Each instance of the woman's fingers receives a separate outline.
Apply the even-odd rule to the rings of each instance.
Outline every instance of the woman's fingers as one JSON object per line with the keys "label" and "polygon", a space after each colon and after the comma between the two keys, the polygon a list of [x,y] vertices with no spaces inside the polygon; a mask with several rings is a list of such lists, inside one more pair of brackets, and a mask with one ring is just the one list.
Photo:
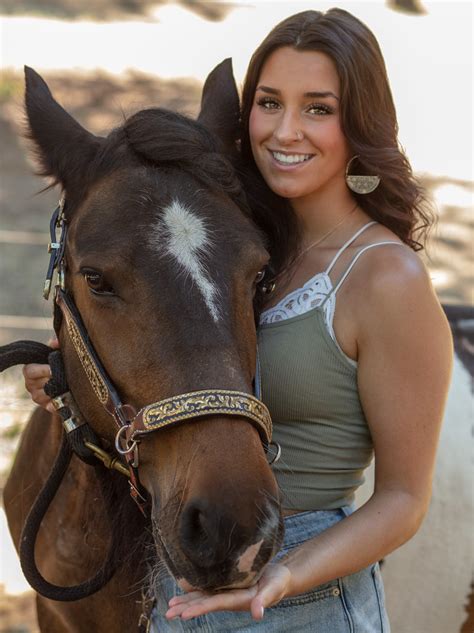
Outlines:
{"label": "woman's fingers", "polygon": [[287,567],[281,563],[268,565],[258,584],[248,588],[231,590],[212,595],[197,591],[174,597],[169,602],[169,608],[165,616],[170,619],[179,617],[186,620],[215,611],[229,610],[234,611],[249,610],[254,620],[261,620],[264,616],[264,609],[277,603],[287,594],[291,581],[291,573]]}
{"label": "woman's fingers", "polygon": [[57,349],[59,349],[60,346],[58,338],[54,335],[48,340],[47,345],[50,347]]}
{"label": "woman's fingers", "polygon": [[28,364],[23,367],[23,373],[25,381],[25,386],[31,397],[33,402],[53,413],[54,408],[51,402],[51,398],[44,392],[44,385],[48,382],[51,377],[51,370],[49,364]]}
{"label": "woman's fingers", "polygon": [[24,366],[23,369],[23,374],[26,381],[30,382],[32,381],[43,380],[47,382],[51,376],[51,370],[49,364],[35,364],[31,363]]}
{"label": "woman's fingers", "polygon": [[[192,598],[190,593],[180,597],[179,603],[175,598],[170,601],[170,609],[167,611],[166,616],[169,620],[175,617],[180,617],[185,620],[193,618],[210,612],[226,610],[249,610],[251,601],[257,592],[257,586],[250,587],[252,588],[228,591],[213,595],[203,594],[197,596],[195,591]],[[174,602],[172,607],[171,602]]]}
{"label": "woman's fingers", "polygon": [[200,591],[194,591],[180,595],[174,597],[169,600],[169,607],[179,604],[187,602],[196,598],[201,598],[207,595]]}

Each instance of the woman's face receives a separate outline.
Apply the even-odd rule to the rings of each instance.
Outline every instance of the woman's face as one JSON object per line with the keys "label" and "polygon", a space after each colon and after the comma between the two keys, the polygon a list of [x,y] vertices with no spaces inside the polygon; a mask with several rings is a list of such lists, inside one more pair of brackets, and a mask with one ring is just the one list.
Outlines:
{"label": "woman's face", "polygon": [[341,128],[340,115],[340,83],[334,63],[325,53],[311,51],[297,51],[290,47],[282,47],[273,52],[266,60],[259,78],[250,115],[249,128],[251,146],[256,163],[266,182],[275,193],[290,199],[305,198],[344,185],[345,168],[349,157],[349,149]]}

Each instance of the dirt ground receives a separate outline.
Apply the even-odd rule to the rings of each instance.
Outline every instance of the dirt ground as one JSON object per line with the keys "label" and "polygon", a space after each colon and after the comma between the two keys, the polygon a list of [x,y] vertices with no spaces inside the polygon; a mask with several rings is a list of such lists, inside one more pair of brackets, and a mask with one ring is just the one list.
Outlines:
{"label": "dirt ground", "polygon": [[[22,113],[21,106],[23,86],[21,75],[4,72],[0,78],[0,142],[2,149],[0,156],[0,213],[0,345],[23,337],[45,341],[50,333],[50,306],[43,301],[41,294],[47,262],[45,247],[50,215],[57,201],[58,192],[49,191],[36,196],[43,183],[32,175],[32,164],[27,157],[25,142],[21,139]],[[119,79],[105,74],[51,74],[45,76],[55,96],[85,127],[98,134],[102,134],[122,121],[124,116],[144,107],[161,105],[195,116],[199,106],[200,88],[199,82],[166,81],[140,74],[129,74]],[[441,301],[450,304],[467,304],[471,302],[472,274],[472,243],[474,220],[472,209],[473,182],[423,175],[425,186],[438,202],[439,222],[426,260]],[[0,435],[2,442],[0,457],[0,488],[2,488],[21,429],[32,407],[22,391],[21,376],[18,370],[11,370],[0,380]],[[4,587],[0,584],[0,633],[32,633],[37,631],[32,592],[16,595],[7,594]]]}

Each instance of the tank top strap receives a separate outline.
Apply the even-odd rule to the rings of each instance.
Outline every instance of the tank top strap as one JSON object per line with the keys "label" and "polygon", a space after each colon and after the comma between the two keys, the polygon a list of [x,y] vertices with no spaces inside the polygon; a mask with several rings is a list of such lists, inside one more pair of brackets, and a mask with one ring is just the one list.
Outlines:
{"label": "tank top strap", "polygon": [[346,249],[349,246],[368,228],[373,225],[378,223],[375,221],[371,221],[363,226],[343,244],[334,257],[325,271],[328,276],[336,262],[340,256]]}
{"label": "tank top strap", "polygon": [[326,296],[320,306],[323,307],[328,300],[332,295],[335,295],[353,268],[357,261],[363,253],[375,247],[384,245],[393,244],[401,246],[404,244],[402,242],[394,241],[383,241],[368,245],[359,250],[352,260],[347,268],[340,278],[337,283]]}

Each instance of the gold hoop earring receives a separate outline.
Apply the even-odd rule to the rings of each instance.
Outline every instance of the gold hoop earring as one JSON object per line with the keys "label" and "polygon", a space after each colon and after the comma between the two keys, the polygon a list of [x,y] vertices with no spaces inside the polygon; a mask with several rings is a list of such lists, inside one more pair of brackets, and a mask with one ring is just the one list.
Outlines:
{"label": "gold hoop earring", "polygon": [[369,176],[371,175],[353,175],[349,174],[350,167],[353,161],[360,157],[356,155],[350,159],[346,166],[345,177],[346,183],[349,189],[358,194],[368,194],[374,192],[380,183],[380,177],[377,175]]}

